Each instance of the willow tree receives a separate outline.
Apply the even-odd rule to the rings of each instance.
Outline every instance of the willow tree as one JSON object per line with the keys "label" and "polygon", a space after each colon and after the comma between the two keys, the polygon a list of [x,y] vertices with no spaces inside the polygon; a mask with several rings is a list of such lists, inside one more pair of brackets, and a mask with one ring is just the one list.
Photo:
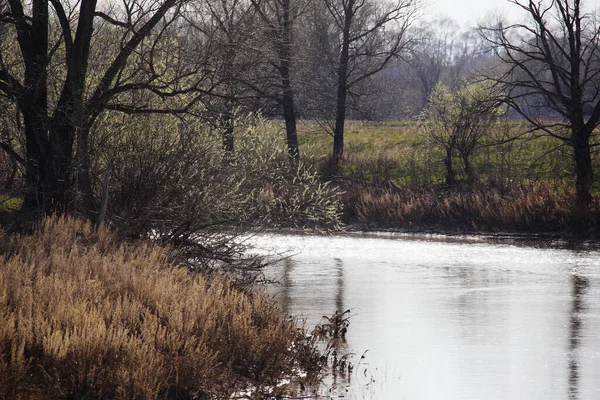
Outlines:
{"label": "willow tree", "polygon": [[429,106],[421,113],[422,126],[423,130],[434,146],[441,148],[444,154],[444,164],[446,171],[446,185],[452,185],[456,183],[456,170],[453,160],[457,156],[462,162],[468,181],[474,181],[476,177],[471,162],[472,155],[488,134],[493,125],[502,116],[501,97],[496,88],[489,82],[484,81],[473,83],[463,82],[455,87],[449,87],[440,83],[434,88],[429,98]]}
{"label": "willow tree", "polygon": [[508,103],[538,131],[559,140],[571,148],[576,180],[576,210],[586,211],[592,199],[591,191],[594,175],[591,154],[592,147],[597,146],[593,141],[594,131],[600,122],[600,32],[596,13],[585,12],[582,0],[538,0],[534,1],[511,1],[523,10],[528,17],[528,22],[506,25],[500,21],[495,26],[481,28],[482,34],[493,47],[502,63],[503,73],[492,78],[506,91]]}
{"label": "willow tree", "polygon": [[[82,0],[74,3],[57,0],[7,0],[8,4],[0,10],[0,44],[0,93],[16,104],[24,124],[24,149],[14,148],[4,142],[1,147],[25,166],[27,189],[24,201],[24,208],[48,211],[66,211],[75,204],[76,193],[81,192],[85,211],[93,215],[96,210],[89,173],[89,145],[91,128],[99,115],[107,109],[129,112],[153,111],[157,103],[164,104],[178,95],[191,93],[194,87],[193,64],[185,53],[172,48],[180,39],[170,30],[175,24],[183,0],[128,0],[98,4],[98,0]],[[142,92],[147,92],[160,101],[149,102]]]}

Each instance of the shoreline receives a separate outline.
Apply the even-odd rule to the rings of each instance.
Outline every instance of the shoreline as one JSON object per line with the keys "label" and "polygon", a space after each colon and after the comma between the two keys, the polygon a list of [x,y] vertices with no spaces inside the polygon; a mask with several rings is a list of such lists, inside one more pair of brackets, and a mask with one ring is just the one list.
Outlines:
{"label": "shoreline", "polygon": [[562,233],[537,232],[533,233],[510,232],[470,231],[448,230],[441,229],[407,230],[388,228],[374,228],[355,224],[344,226],[341,230],[333,231],[326,231],[293,229],[271,228],[263,229],[263,233],[275,233],[289,235],[321,235],[325,236],[332,235],[372,238],[403,239],[408,240],[442,241],[462,243],[481,243],[506,244],[520,246],[574,250],[600,250],[600,237],[589,235],[577,235]]}

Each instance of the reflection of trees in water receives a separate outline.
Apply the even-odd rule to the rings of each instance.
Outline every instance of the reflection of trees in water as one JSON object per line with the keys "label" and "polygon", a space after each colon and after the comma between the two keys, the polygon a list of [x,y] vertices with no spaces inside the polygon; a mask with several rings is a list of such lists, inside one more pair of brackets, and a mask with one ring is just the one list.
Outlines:
{"label": "reflection of trees in water", "polygon": [[335,304],[337,313],[342,313],[345,311],[344,302],[344,296],[345,286],[343,265],[342,260],[336,257],[336,270],[337,278],[336,293]]}
{"label": "reflection of trees in water", "polygon": [[[332,359],[333,373],[333,382],[334,386],[338,384],[338,378],[342,378],[343,383],[347,380],[349,384],[349,374],[343,373],[348,371],[346,368],[339,368],[340,359],[344,358],[347,359],[349,355],[349,351],[345,337],[345,331],[342,337],[334,337],[330,342],[333,360]],[[343,263],[340,258],[335,258],[335,270],[337,279],[336,284],[335,307],[335,315],[339,315],[342,320],[347,316],[345,306],[344,297],[345,287]],[[345,369],[347,371],[341,371]]]}
{"label": "reflection of trees in water", "polygon": [[572,304],[570,312],[569,335],[569,399],[579,399],[579,393],[580,376],[579,365],[579,356],[578,352],[580,346],[583,323],[581,316],[586,308],[584,300],[584,296],[589,286],[589,279],[576,274],[572,274]]}
{"label": "reflection of trees in water", "polygon": [[493,319],[498,317],[495,303],[490,300],[497,294],[489,289],[501,286],[511,284],[512,280],[510,272],[485,268],[479,268],[475,266],[449,266],[444,268],[446,274],[445,278],[450,280],[452,291],[448,287],[448,292],[454,296],[449,306],[456,309],[457,315],[461,322],[457,326],[459,333],[463,339],[470,343],[474,337],[479,337],[488,333],[490,327],[494,325]]}
{"label": "reflection of trees in water", "polygon": [[294,261],[289,258],[285,258],[283,261],[283,276],[281,284],[282,286],[280,303],[285,314],[288,316],[290,315],[291,297],[291,291],[293,283],[291,276],[293,271]]}

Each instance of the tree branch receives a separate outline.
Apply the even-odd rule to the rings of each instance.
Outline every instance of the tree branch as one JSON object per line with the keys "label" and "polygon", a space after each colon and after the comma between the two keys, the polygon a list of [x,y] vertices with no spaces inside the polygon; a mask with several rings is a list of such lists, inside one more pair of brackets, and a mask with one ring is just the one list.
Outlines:
{"label": "tree branch", "polygon": [[22,157],[15,151],[6,143],[2,142],[0,142],[0,148],[3,150],[11,157],[20,164],[25,167],[26,167],[26,162],[24,158]]}

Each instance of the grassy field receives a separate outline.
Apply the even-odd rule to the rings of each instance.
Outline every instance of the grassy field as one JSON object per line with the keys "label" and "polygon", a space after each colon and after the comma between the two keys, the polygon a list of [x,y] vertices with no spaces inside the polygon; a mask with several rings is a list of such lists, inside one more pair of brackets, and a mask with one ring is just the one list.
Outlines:
{"label": "grassy field", "polygon": [[[418,123],[397,121],[376,123],[370,122],[348,121],[346,125],[344,175],[370,180],[391,180],[398,184],[420,183],[435,184],[444,182],[443,152],[433,144],[420,129]],[[568,150],[555,139],[547,137],[535,139],[524,139],[500,143],[507,136],[516,136],[526,129],[522,125],[515,123],[510,126],[510,133],[506,133],[504,127],[498,129],[483,141],[482,145],[475,153],[472,161],[474,168],[480,179],[507,185],[528,184],[532,182],[544,182],[560,186],[567,184],[572,180],[572,167]],[[316,124],[311,122],[304,122],[299,125],[299,140],[302,149],[308,156],[326,157],[330,155],[332,148],[332,137]],[[455,160],[459,175],[463,172],[459,160]],[[600,164],[597,153],[595,163]]]}
{"label": "grassy field", "polygon": [[[597,199],[593,204],[587,217],[574,220],[572,205],[574,201],[574,174],[569,149],[555,139],[548,137],[535,138],[531,135],[525,135],[526,127],[517,123],[496,127],[475,151],[471,160],[477,179],[469,183],[458,157],[454,161],[460,183],[451,187],[445,185],[445,173],[442,150],[435,146],[422,131],[417,122],[394,122],[372,123],[349,121],[346,126],[345,151],[338,183],[343,188],[344,222],[369,229],[389,228],[416,231],[422,230],[469,231],[546,232],[596,234],[599,209]],[[302,123],[299,130],[301,149],[307,158],[325,160],[330,156],[333,138],[315,123]],[[600,181],[597,174],[593,191],[596,199],[600,193]],[[596,151],[593,155],[594,166],[600,166],[600,155]],[[521,140],[505,140],[521,135]]]}

